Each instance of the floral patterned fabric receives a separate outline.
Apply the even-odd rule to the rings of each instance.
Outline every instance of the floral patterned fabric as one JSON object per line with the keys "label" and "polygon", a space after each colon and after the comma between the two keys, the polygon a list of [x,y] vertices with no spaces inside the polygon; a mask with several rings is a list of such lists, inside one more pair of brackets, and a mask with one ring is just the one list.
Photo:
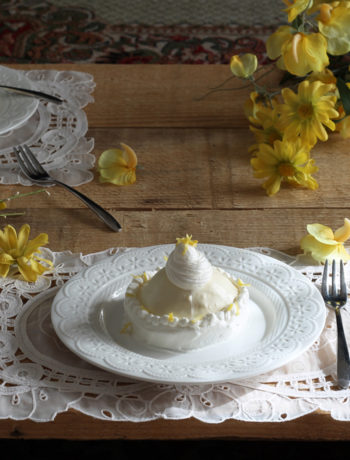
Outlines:
{"label": "floral patterned fabric", "polygon": [[166,26],[162,25],[153,26],[139,25],[116,25],[108,23],[96,15],[92,8],[84,8],[77,6],[56,6],[49,1],[31,0],[4,0],[0,12],[0,60],[1,64],[22,63],[77,63],[82,62],[128,64],[142,63],[163,64],[179,63],[190,64],[227,64],[233,54],[251,52],[257,55],[261,64],[267,62],[265,51],[265,40],[275,30],[278,25],[256,26],[234,25],[227,26],[179,25]]}

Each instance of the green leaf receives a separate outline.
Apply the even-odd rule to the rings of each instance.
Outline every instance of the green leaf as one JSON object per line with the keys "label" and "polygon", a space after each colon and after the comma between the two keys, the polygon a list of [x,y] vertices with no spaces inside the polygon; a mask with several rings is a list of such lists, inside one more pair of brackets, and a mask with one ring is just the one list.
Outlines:
{"label": "green leaf", "polygon": [[341,78],[337,77],[337,86],[342,104],[346,115],[350,115],[350,90],[347,85],[345,81]]}
{"label": "green leaf", "polygon": [[297,17],[292,21],[291,26],[298,31],[300,27],[301,26],[303,25],[303,21],[301,15],[297,15],[299,16],[295,16]]}

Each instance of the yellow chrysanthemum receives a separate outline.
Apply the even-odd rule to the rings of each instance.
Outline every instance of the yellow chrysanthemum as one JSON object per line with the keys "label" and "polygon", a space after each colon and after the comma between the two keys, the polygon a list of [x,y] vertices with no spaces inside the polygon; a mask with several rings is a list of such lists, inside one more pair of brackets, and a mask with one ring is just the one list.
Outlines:
{"label": "yellow chrysanthemum", "polygon": [[326,68],[320,72],[313,72],[306,77],[306,78],[310,83],[315,81],[319,81],[325,84],[333,85],[332,86],[334,92],[336,91],[336,87],[337,79],[333,72],[330,69]]}
{"label": "yellow chrysanthemum", "polygon": [[342,105],[338,107],[340,121],[336,124],[336,131],[340,134],[343,139],[347,139],[350,138],[350,115],[346,116],[345,117],[345,112]]}
{"label": "yellow chrysanthemum", "polygon": [[344,247],[344,243],[350,236],[350,220],[346,218],[344,220],[344,225],[338,229],[333,233],[331,228],[318,223],[307,225],[308,235],[302,238],[300,245],[305,254],[310,254],[317,262],[324,263],[326,259],[331,259],[348,261],[350,260],[350,256]]}
{"label": "yellow chrysanthemum", "polygon": [[327,41],[323,35],[319,33],[310,33],[310,34],[299,32],[289,26],[280,26],[267,40],[266,45],[267,53],[270,59],[277,59],[277,66],[282,69],[287,71],[294,75],[300,76],[304,76],[312,71],[321,72],[329,63],[327,52]]}
{"label": "yellow chrysanthemum", "polygon": [[230,68],[232,73],[236,76],[240,78],[248,78],[253,75],[256,70],[258,66],[258,61],[256,55],[249,53],[247,53],[240,56],[236,55],[232,56],[230,63]]}
{"label": "yellow chrysanthemum", "polygon": [[314,0],[295,0],[291,1],[287,0],[284,0],[284,4],[285,3],[287,7],[284,11],[288,13],[288,21],[291,22],[300,14],[306,11],[310,8],[312,7],[313,1]]}
{"label": "yellow chrysanthemum", "polygon": [[335,130],[335,123],[331,120],[338,117],[340,113],[335,109],[336,97],[333,93],[333,86],[324,84],[320,81],[310,82],[306,80],[299,84],[297,94],[288,88],[284,88],[281,92],[285,103],[280,105],[281,119],[281,125],[286,139],[295,141],[299,136],[303,143],[308,143],[311,147],[316,143],[318,139],[325,141],[329,138],[325,126],[331,130]]}
{"label": "yellow chrysanthemum", "polygon": [[7,207],[7,205],[5,201],[4,200],[0,200],[0,210],[6,209]]}
{"label": "yellow chrysanthemum", "polygon": [[[5,277],[9,274],[10,268],[16,267],[26,281],[32,282],[36,281],[37,277],[45,272],[52,266],[52,262],[37,256],[41,253],[40,248],[48,243],[48,235],[43,233],[39,234],[35,239],[29,241],[30,228],[28,224],[24,224],[21,228],[17,236],[16,230],[11,225],[7,225],[4,230],[0,230],[0,276]],[[45,261],[45,265],[41,264]]]}
{"label": "yellow chrysanthemum", "polygon": [[253,152],[258,149],[259,144],[265,143],[272,145],[275,140],[281,140],[283,136],[280,124],[280,116],[278,110],[278,105],[272,100],[270,105],[265,105],[261,104],[257,105],[254,111],[254,115],[249,116],[250,125],[250,129],[254,134],[256,143],[250,147],[249,151]]}
{"label": "yellow chrysanthemum", "polygon": [[103,152],[99,158],[98,163],[98,170],[100,174],[99,178],[100,182],[108,182],[117,185],[128,185],[133,184],[136,180],[136,176],[137,156],[132,148],[125,144],[121,143],[122,150],[120,149],[110,149]]}
{"label": "yellow chrysanthemum", "polygon": [[324,3],[320,5],[320,13],[318,17],[318,29],[327,40],[327,51],[332,55],[342,55],[348,53],[350,50],[350,1],[339,1],[341,2]]}
{"label": "yellow chrysanthemum", "polygon": [[282,182],[286,182],[296,186],[303,186],[310,189],[315,189],[319,186],[316,181],[311,175],[318,170],[313,161],[309,156],[309,149],[298,140],[297,142],[289,142],[285,140],[276,140],[272,146],[267,144],[260,144],[255,158],[251,158],[251,164],[256,178],[268,178],[262,185],[269,196],[276,194],[280,189]]}
{"label": "yellow chrysanthemum", "polygon": [[256,91],[252,91],[249,96],[249,97],[245,102],[243,107],[245,116],[251,123],[260,125],[260,123],[257,119],[257,112],[261,110],[262,108],[266,106],[266,101],[262,100],[261,99],[261,95]]}

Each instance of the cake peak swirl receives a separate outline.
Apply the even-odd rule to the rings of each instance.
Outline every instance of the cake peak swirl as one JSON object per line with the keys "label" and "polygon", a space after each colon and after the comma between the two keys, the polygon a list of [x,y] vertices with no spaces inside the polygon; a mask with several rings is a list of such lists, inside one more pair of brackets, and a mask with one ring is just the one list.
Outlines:
{"label": "cake peak swirl", "polygon": [[186,235],[186,238],[177,238],[177,242],[175,248],[168,259],[165,269],[169,281],[181,289],[190,290],[196,289],[204,285],[209,282],[212,276],[213,270],[212,266],[203,253],[196,248],[197,244],[197,240],[192,240],[191,236]]}

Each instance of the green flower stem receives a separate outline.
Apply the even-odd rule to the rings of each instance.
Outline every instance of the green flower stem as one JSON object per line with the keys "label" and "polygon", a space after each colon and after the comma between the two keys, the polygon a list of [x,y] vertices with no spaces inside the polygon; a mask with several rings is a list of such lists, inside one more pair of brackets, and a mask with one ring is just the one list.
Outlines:
{"label": "green flower stem", "polygon": [[281,91],[277,91],[273,93],[269,93],[265,88],[257,84],[258,81],[273,71],[273,68],[265,72],[256,79],[255,80],[252,76],[244,79],[247,83],[241,86],[232,88],[233,87],[225,88],[224,87],[227,83],[233,79],[239,78],[233,75],[228,78],[223,82],[217,86],[209,89],[211,90],[202,96],[194,99],[198,101],[203,100],[203,99],[211,94],[216,92],[229,91],[234,91],[244,89],[250,87],[252,84],[258,93],[270,99]]}
{"label": "green flower stem", "polygon": [[5,218],[11,216],[16,216],[25,215],[25,213],[23,212],[16,212],[14,213],[2,213],[1,212],[0,217],[4,217]]}
{"label": "green flower stem", "polygon": [[0,201],[10,201],[10,200],[23,197],[28,196],[34,195],[42,192],[46,192],[46,189],[40,189],[35,191],[19,194],[21,193],[17,193],[5,199],[0,199]]}

